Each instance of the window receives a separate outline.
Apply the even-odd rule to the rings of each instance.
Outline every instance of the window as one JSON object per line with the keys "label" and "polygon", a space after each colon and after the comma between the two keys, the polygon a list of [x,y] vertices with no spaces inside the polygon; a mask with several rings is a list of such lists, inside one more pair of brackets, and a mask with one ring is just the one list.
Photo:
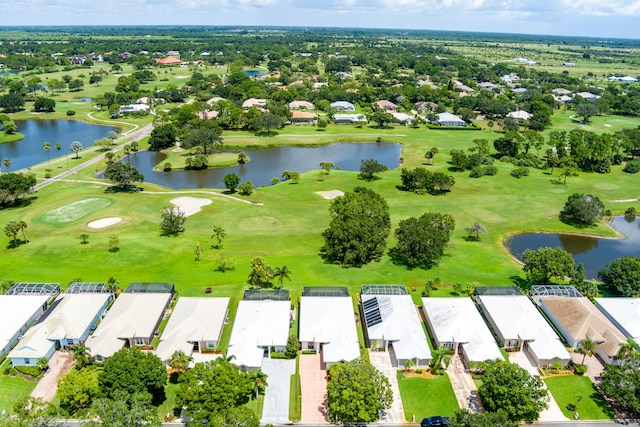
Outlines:
{"label": "window", "polygon": [[137,346],[141,346],[146,344],[146,339],[144,338],[134,338],[134,344]]}
{"label": "window", "polygon": [[443,344],[443,347],[448,348],[446,349],[453,350],[455,346],[455,344],[453,342],[447,342]]}
{"label": "window", "polygon": [[207,342],[207,348],[210,349],[214,349],[215,347],[215,343],[211,342]]}
{"label": "window", "polygon": [[316,349],[314,348],[314,344],[313,342],[309,342],[307,345],[307,349],[312,350]]}
{"label": "window", "polygon": [[71,346],[75,344],[73,339],[67,339],[67,344]]}
{"label": "window", "polygon": [[519,347],[518,340],[508,340],[506,343],[505,347],[510,348],[517,348]]}
{"label": "window", "polygon": [[30,363],[30,359],[26,358],[24,360],[25,365],[29,365]]}

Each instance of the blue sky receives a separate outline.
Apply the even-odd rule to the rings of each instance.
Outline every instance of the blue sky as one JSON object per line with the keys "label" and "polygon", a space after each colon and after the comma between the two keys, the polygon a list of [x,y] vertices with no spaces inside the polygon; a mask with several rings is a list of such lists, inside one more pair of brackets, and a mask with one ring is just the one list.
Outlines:
{"label": "blue sky", "polygon": [[0,25],[230,25],[323,26],[452,30],[631,38],[640,38],[640,0],[106,0],[0,0]]}

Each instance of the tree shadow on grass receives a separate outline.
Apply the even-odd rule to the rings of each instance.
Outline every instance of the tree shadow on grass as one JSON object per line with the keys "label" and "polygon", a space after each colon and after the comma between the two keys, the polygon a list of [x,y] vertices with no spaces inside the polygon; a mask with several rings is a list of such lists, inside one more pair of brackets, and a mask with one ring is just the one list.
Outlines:
{"label": "tree shadow on grass", "polygon": [[515,286],[517,286],[523,293],[527,293],[529,292],[531,288],[531,284],[527,279],[523,278],[520,276],[513,275],[509,277],[509,278]]}
{"label": "tree shadow on grass", "polygon": [[27,240],[17,239],[17,247],[15,244],[14,240],[11,238],[10,242],[7,244],[6,249],[14,249],[18,248],[23,245],[27,244],[29,241]]}
{"label": "tree shadow on grass", "polygon": [[139,187],[134,185],[122,186],[118,185],[114,185],[114,186],[107,187],[104,192],[108,194],[121,193],[130,193],[128,194],[141,192],[145,189],[143,187]]}
{"label": "tree shadow on grass", "polygon": [[31,205],[33,201],[37,200],[39,198],[36,196],[31,196],[27,197],[21,197],[9,203],[0,204],[0,210],[7,210],[23,208]]}
{"label": "tree shadow on grass", "polygon": [[405,266],[409,270],[420,269],[424,270],[428,270],[435,266],[437,263],[434,261],[427,262],[414,265],[410,265],[403,254],[396,248],[391,248],[388,252],[389,257],[394,265]]}
{"label": "tree shadow on grass", "polygon": [[605,415],[611,419],[615,418],[615,412],[608,403],[602,395],[592,383],[593,393],[589,396],[596,405],[603,411]]}

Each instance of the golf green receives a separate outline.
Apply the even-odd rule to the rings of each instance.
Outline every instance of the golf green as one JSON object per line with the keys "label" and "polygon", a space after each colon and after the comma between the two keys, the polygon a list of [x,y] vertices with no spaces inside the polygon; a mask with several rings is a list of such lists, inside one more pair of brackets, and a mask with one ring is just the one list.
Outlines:
{"label": "golf green", "polygon": [[72,203],[61,206],[46,213],[40,218],[42,222],[52,225],[67,224],[78,220],[96,211],[107,207],[112,204],[112,200],[107,198],[87,198]]}

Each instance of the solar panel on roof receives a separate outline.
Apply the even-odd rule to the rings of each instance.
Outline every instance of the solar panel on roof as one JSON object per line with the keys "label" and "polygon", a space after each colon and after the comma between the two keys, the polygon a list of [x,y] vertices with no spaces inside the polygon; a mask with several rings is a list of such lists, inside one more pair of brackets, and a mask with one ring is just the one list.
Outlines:
{"label": "solar panel on roof", "polygon": [[363,305],[366,325],[369,327],[376,325],[382,322],[382,317],[379,309],[378,298],[372,298],[363,302]]}

